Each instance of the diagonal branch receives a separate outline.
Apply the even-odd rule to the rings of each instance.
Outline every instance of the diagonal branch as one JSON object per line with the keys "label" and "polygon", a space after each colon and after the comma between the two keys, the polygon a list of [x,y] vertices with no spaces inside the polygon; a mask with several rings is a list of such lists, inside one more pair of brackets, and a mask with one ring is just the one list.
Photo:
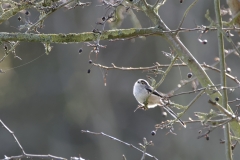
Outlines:
{"label": "diagonal branch", "polygon": [[196,4],[198,0],[195,0],[186,10],[184,13],[184,14],[180,23],[178,27],[178,28],[182,28],[181,27],[188,13],[192,7]]}
{"label": "diagonal branch", "polygon": [[[199,63],[191,53],[184,45],[181,41],[176,35],[169,32],[168,32],[163,35],[163,36],[168,42],[184,63],[186,63],[193,73],[197,78],[199,82],[202,86],[203,87],[213,86],[214,84],[213,83]],[[132,3],[134,5],[144,12],[152,21],[157,28],[159,28],[163,31],[170,31],[170,30],[162,20],[158,14],[153,11],[155,10],[149,9],[149,7],[144,5],[141,1],[133,0],[133,2],[132,2],[128,0],[128,2]],[[229,118],[233,119],[234,120],[230,122],[231,126],[231,130],[232,129],[235,136],[240,137],[240,124],[239,124],[237,119],[230,107],[228,105],[228,111],[223,107],[219,105],[219,107],[222,111],[226,111],[226,113],[228,113]],[[217,96],[219,99],[218,104],[222,104],[223,99],[221,93],[218,91],[213,93],[212,90],[206,90],[206,92],[212,100],[212,101],[216,101],[214,100]]]}
{"label": "diagonal branch", "polygon": [[6,154],[4,159],[0,159],[1,160],[18,160],[24,158],[34,158],[47,159],[62,160],[66,160],[66,158],[59,157],[48,154],[49,155],[44,155],[28,154],[26,153],[18,140],[15,135],[13,131],[12,131],[5,125],[1,119],[0,120],[0,125],[1,123],[3,127],[11,134],[18,145],[22,152],[22,155],[7,157]]}
{"label": "diagonal branch", "polygon": [[15,135],[14,132],[13,132],[5,125],[1,119],[0,118],[0,122],[5,129],[12,135],[19,147],[22,151],[23,154],[26,154],[23,148],[18,140]]}

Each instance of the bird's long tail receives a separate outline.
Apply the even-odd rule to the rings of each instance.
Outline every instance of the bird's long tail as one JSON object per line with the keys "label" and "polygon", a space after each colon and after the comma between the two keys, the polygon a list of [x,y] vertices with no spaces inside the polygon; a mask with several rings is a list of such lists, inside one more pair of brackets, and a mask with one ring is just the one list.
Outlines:
{"label": "bird's long tail", "polygon": [[186,128],[186,124],[179,118],[178,118],[177,114],[172,111],[169,107],[165,106],[163,106],[163,110],[164,108],[171,116],[179,121],[184,128]]}

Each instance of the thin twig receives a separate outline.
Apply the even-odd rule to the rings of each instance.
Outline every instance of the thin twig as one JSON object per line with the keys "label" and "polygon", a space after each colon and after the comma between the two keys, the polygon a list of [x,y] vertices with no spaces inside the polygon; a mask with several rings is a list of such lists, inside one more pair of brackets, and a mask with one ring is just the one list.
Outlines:
{"label": "thin twig", "polygon": [[[161,64],[157,63],[152,66],[148,67],[120,67],[116,66],[113,62],[111,65],[113,66],[105,66],[97,63],[93,63],[91,64],[97,67],[101,67],[100,68],[109,70],[112,69],[116,69],[125,71],[136,70],[146,70],[157,69],[163,67],[169,67],[169,64]],[[176,66],[186,66],[186,64],[174,64],[173,66],[175,67]]]}
{"label": "thin twig", "polygon": [[[169,67],[169,64],[162,64],[156,63],[152,66],[146,67],[121,67],[117,66],[113,63],[112,62],[112,66],[105,66],[97,63],[93,63],[91,64],[97,67],[101,67],[100,68],[108,70],[113,69],[121,70],[126,71],[127,71],[144,70],[142,71],[147,70],[152,70],[165,67]],[[209,69],[219,72],[221,71],[213,66],[215,66],[220,62],[217,62],[212,65],[208,65],[205,63],[201,64],[202,67],[207,68],[206,70]],[[240,84],[240,81],[236,78],[238,77],[235,77],[227,73],[226,72],[226,76],[234,81],[238,84]],[[181,64],[173,64],[173,67],[183,66],[187,66],[187,65],[183,63]],[[196,79],[195,77],[193,78],[187,82],[185,83],[188,83]]]}
{"label": "thin twig", "polygon": [[226,121],[222,123],[215,126],[210,126],[210,129],[205,133],[197,137],[197,139],[201,139],[200,138],[204,137],[217,128],[222,126],[230,122],[231,121],[233,120],[231,119],[227,119]]}
{"label": "thin twig", "polygon": [[240,99],[238,98],[234,99],[236,100],[228,101],[228,103],[232,103],[238,101],[240,101]]}
{"label": "thin twig", "polygon": [[[223,26],[224,25],[219,26],[219,21],[222,25],[222,21],[220,22],[217,18],[217,23],[213,20],[211,18],[209,14],[209,10],[207,10],[207,14],[206,12],[205,17],[209,20],[207,21],[211,22],[211,26],[214,25],[217,27],[218,32],[220,32],[228,41],[229,42],[230,42],[233,47],[236,51],[237,53],[238,51],[238,55],[240,53],[238,49],[238,47],[236,47],[236,46],[231,38],[228,36],[227,35],[222,28]],[[221,15],[220,16],[221,18]]]}
{"label": "thin twig", "polygon": [[[213,67],[219,64],[219,61],[216,62],[210,66],[211,65],[206,65],[205,63],[200,65],[206,68],[205,70],[212,69],[212,70],[220,72],[220,70],[214,68],[216,67]],[[183,83],[185,84],[181,84],[181,87],[184,86],[189,83],[195,80],[197,80],[197,77],[193,77],[193,78],[185,82]],[[238,81],[237,77],[234,77],[229,74],[226,74],[226,75],[238,84],[239,84],[239,79]],[[234,50],[230,51],[229,50],[228,54],[225,55],[225,58],[231,54],[234,53]],[[179,89],[181,88],[179,87],[177,87],[174,91],[174,92],[178,90]]]}
{"label": "thin twig", "polygon": [[240,138],[235,136],[231,136],[231,139],[234,140],[238,141],[240,144]]}
{"label": "thin twig", "polygon": [[[227,118],[223,118],[225,119],[218,119],[212,120],[212,119],[205,121],[208,123],[215,124],[213,126],[224,123],[225,122],[231,119]],[[202,120],[190,120],[188,121],[184,121],[184,123],[194,123],[201,122],[202,124]]]}
{"label": "thin twig", "polygon": [[65,158],[59,157],[48,154],[49,155],[43,155],[29,154],[25,154],[23,155],[13,156],[7,157],[6,155],[4,159],[0,159],[1,160],[18,160],[24,158],[35,158],[44,159],[48,159],[53,160],[51,159],[58,160],[68,160]]}
{"label": "thin twig", "polygon": [[127,160],[128,159],[124,156],[126,155],[123,155],[123,160]]}
{"label": "thin twig", "polygon": [[14,156],[7,157],[6,155],[4,159],[0,159],[1,160],[18,160],[24,158],[33,158],[48,159],[63,160],[68,160],[65,158],[59,157],[48,154],[49,155],[44,155],[28,154],[26,153],[18,140],[15,135],[13,131],[12,131],[5,125],[1,119],[0,118],[0,122],[5,129],[11,134],[21,150],[22,151],[22,155]]}
{"label": "thin twig", "polygon": [[[125,142],[116,138],[106,134],[102,132],[96,133],[98,132],[93,132],[86,130],[81,130],[82,133],[87,133],[95,135],[100,135],[105,136],[111,139],[119,142],[135,149],[143,153],[144,153],[144,151],[131,144]],[[156,159],[154,160],[158,160],[156,157],[151,155],[147,153],[145,153],[146,155],[150,157]]]}
{"label": "thin twig", "polygon": [[12,131],[5,125],[1,119],[0,118],[0,122],[5,129],[12,135],[19,147],[22,151],[23,154],[26,154],[23,148],[18,140],[15,135],[13,131]]}
{"label": "thin twig", "polygon": [[147,143],[148,143],[145,137],[143,139],[143,145],[140,144],[141,147],[142,145],[143,150],[143,154],[141,158],[141,160],[145,160],[146,155]]}
{"label": "thin twig", "polygon": [[[164,80],[167,75],[172,68],[175,62],[178,58],[178,55],[176,55],[172,60],[168,67],[162,76],[161,80],[154,86],[152,91],[153,91],[161,85],[161,84]],[[144,103],[144,108],[149,108],[147,106],[149,97],[150,97],[152,93],[150,94],[149,94]]]}
{"label": "thin twig", "polygon": [[[211,69],[218,72],[220,72],[222,71],[218,69],[213,66],[208,65],[204,63],[202,65],[203,67]],[[226,76],[233,80],[234,81],[238,84],[240,84],[240,83],[237,78],[238,77],[233,77],[233,76],[227,73],[226,72]]]}
{"label": "thin twig", "polygon": [[192,101],[188,104],[186,109],[185,109],[181,115],[179,115],[179,119],[185,112],[186,114],[186,112],[190,107],[191,105],[192,107],[193,103],[195,103],[198,98],[200,98],[205,91],[206,90],[202,90]]}
{"label": "thin twig", "polygon": [[198,0],[195,0],[186,10],[184,13],[184,14],[181,21],[180,22],[179,27],[178,25],[178,29],[180,29],[188,13],[192,7],[196,4]]}
{"label": "thin twig", "polygon": [[[202,97],[202,95],[205,91],[206,90],[201,90],[201,91],[187,106],[185,110],[184,108],[184,111],[179,114],[177,118],[177,119],[175,119],[169,123],[171,124],[176,123],[174,122],[178,121],[178,118],[179,119],[185,114],[183,113],[187,113],[186,112],[192,105],[201,95]],[[166,124],[166,126],[169,126],[169,124]]]}
{"label": "thin twig", "polygon": [[176,55],[169,65],[168,67],[162,76],[161,80],[158,82],[154,88],[154,90],[160,86],[166,77],[167,75],[170,71],[174,65],[174,64],[178,58],[178,55]]}
{"label": "thin twig", "polygon": [[[178,93],[170,96],[167,98],[170,98],[181,95],[185,94],[189,94],[194,93],[201,91],[206,90],[206,88],[200,88],[195,90],[184,92]],[[214,85],[213,87],[215,87]]]}
{"label": "thin twig", "polygon": [[152,8],[155,9],[157,7],[160,0],[157,0],[153,6]]}
{"label": "thin twig", "polygon": [[224,108],[218,103],[211,100],[208,101],[208,102],[217,108],[229,117],[229,118],[236,119],[236,116],[232,113],[226,109]]}
{"label": "thin twig", "polygon": [[[44,16],[39,19],[38,21],[31,25],[25,33],[28,33],[35,27],[40,23],[41,23],[41,21],[45,20],[48,16],[56,11],[61,8],[65,6],[75,0],[70,0],[66,2],[62,4],[61,4],[55,8],[55,9],[48,13]],[[17,46],[18,46],[20,42],[18,40],[11,48],[11,49],[6,52],[4,56],[0,59],[0,63],[4,61],[7,56],[8,56],[10,52],[14,51]]]}

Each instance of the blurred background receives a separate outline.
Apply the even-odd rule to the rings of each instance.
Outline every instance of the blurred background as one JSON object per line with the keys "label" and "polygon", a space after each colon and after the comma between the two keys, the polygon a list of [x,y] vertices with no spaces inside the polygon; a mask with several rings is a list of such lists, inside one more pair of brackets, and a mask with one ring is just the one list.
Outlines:
{"label": "blurred background", "polygon": [[[138,151],[106,137],[82,133],[81,130],[87,130],[105,133],[136,146],[145,138],[154,142],[154,146],[148,147],[147,152],[159,159],[184,160],[202,160],[207,159],[218,160],[225,159],[224,151],[224,145],[220,143],[219,139],[224,139],[223,130],[219,128],[212,132],[208,141],[204,138],[197,139],[198,131],[204,128],[199,124],[189,124],[185,130],[178,124],[174,125],[176,135],[168,134],[169,130],[159,130],[155,136],[150,135],[155,125],[173,117],[163,117],[161,109],[157,108],[146,111],[138,110],[134,112],[138,104],[132,93],[133,86],[136,80],[140,78],[146,79],[148,72],[136,71],[109,70],[107,76],[107,86],[104,85],[104,70],[93,66],[89,62],[89,58],[100,64],[110,66],[112,62],[117,66],[133,67],[150,66],[157,62],[161,64],[169,64],[170,60],[163,55],[161,51],[170,52],[169,44],[161,37],[151,36],[144,38],[138,38],[130,40],[109,42],[101,40],[100,44],[108,46],[104,49],[100,48],[100,54],[90,53],[92,49],[83,43],[77,44],[51,44],[53,48],[49,55],[45,55],[43,44],[23,42],[16,49],[16,53],[22,60],[15,58],[11,54],[0,66],[6,73],[0,75],[0,118],[15,134],[27,153],[36,154],[50,154],[67,158],[81,155],[83,158],[91,160],[98,159],[122,159],[123,154],[129,159],[140,159],[142,154]],[[89,32],[93,30],[96,22],[100,20],[106,13],[105,6],[99,7],[101,1],[93,1],[89,7],[78,7],[72,10],[62,9],[52,14],[44,23],[45,28],[38,30],[42,33],[74,33]],[[200,38],[209,40],[205,46],[197,40],[201,34],[197,32],[180,33],[180,38],[186,46],[200,63],[204,62],[210,65],[214,63],[214,58],[218,56],[216,32],[209,32]],[[186,9],[193,1],[185,1],[181,4],[176,0],[168,0],[159,11],[160,16],[170,29],[176,29]],[[213,1],[199,1],[188,14],[183,24],[185,28],[193,28],[199,25],[210,25],[204,17],[206,10],[210,9],[210,14],[214,20]],[[158,90],[166,93],[177,87],[181,80],[187,79],[187,73],[192,72],[186,67],[174,67]],[[10,134],[2,127],[0,133],[0,159],[4,158],[4,155],[9,156],[18,155],[22,152]],[[0,25],[1,32],[19,32],[17,28],[26,19],[36,23],[39,14],[34,10],[30,9],[30,16],[19,13],[8,21]],[[205,94],[192,106],[182,118],[183,120],[196,119],[193,112],[209,112],[213,107],[207,103],[208,98]],[[227,66],[231,68],[233,76],[240,77],[239,68],[239,58],[233,54],[227,58]],[[182,105],[187,105],[196,94],[190,94],[175,97],[170,100]],[[141,12],[134,11],[142,27],[153,27],[151,21]],[[134,27],[131,14],[123,13],[123,23],[116,28],[130,28]],[[208,71],[210,77],[215,84],[220,84],[219,73]],[[231,101],[239,96],[239,89],[228,95]],[[190,84],[182,88],[178,92],[193,90]],[[238,145],[233,152],[235,158],[240,156]],[[228,79],[228,86],[236,86],[237,84]],[[231,50],[231,46],[227,41],[224,48]],[[236,44],[239,39],[236,33],[233,39]],[[226,1],[221,0],[223,7],[227,8]],[[0,52],[1,57],[5,54],[2,46]],[[107,24],[105,30],[109,29],[113,26]],[[236,110],[235,104],[231,104],[232,110]],[[17,21],[18,16],[22,17],[23,21]],[[230,16],[225,16],[223,20],[229,20]],[[80,48],[84,49],[82,53],[78,53]],[[155,79],[160,81],[160,75]],[[91,69],[90,75],[86,72]],[[23,65],[33,60],[30,64]],[[156,1],[148,1],[152,4]],[[176,113],[180,111],[173,109]]]}

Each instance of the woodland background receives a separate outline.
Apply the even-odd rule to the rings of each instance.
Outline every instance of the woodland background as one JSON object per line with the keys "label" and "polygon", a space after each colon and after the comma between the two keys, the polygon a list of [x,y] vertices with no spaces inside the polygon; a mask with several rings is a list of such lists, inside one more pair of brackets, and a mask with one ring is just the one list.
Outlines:
{"label": "woodland background", "polygon": [[[105,137],[81,133],[81,129],[105,133],[137,146],[142,142],[143,137],[153,141],[154,146],[148,148],[147,152],[155,156],[159,159],[184,160],[202,160],[206,159],[217,160],[225,159],[224,150],[224,145],[220,144],[219,139],[223,138],[223,132],[220,128],[211,133],[209,141],[204,138],[197,139],[198,131],[203,127],[199,124],[189,124],[185,130],[176,124],[174,132],[178,135],[166,134],[169,130],[159,130],[155,136],[150,135],[154,125],[172,117],[162,118],[161,110],[157,108],[146,111],[139,110],[134,113],[137,103],[132,93],[133,85],[137,79],[142,78],[146,79],[147,72],[110,70],[107,76],[107,84],[105,87],[102,70],[89,64],[89,54],[91,50],[86,44],[51,44],[53,48],[49,55],[44,55],[30,64],[14,69],[10,69],[26,63],[45,53],[43,44],[23,42],[16,50],[17,55],[21,57],[22,61],[10,55],[0,66],[6,73],[0,75],[0,117],[3,121],[15,134],[27,153],[38,154],[50,154],[67,158],[81,154],[83,158],[91,160],[96,159],[122,159],[123,154],[129,159],[140,159],[142,153]],[[91,53],[91,59],[101,64],[110,66],[112,62],[118,66],[127,66],[131,67],[150,66],[154,63],[169,64],[170,60],[163,55],[161,51],[170,52],[168,43],[160,37],[149,36],[144,39],[140,38],[122,41],[101,41],[102,45],[107,45],[106,49],[101,48],[97,58],[95,53]],[[62,9],[52,14],[44,23],[45,27],[39,31],[43,33],[74,33],[89,32],[95,27],[95,23],[107,12],[103,7],[96,7],[101,1],[93,1],[89,7],[68,10]],[[208,43],[204,45],[197,41],[201,33],[195,32],[180,33],[180,38],[200,63],[214,64],[214,58],[218,56],[216,31],[203,34],[202,39],[207,39]],[[159,11],[160,16],[171,29],[176,29],[186,9],[193,1],[185,0],[182,5],[176,0],[168,0]],[[214,17],[213,1],[199,1],[189,13],[182,27],[193,28],[197,25],[210,25],[204,16],[208,8],[213,19]],[[187,73],[192,72],[186,67],[174,67],[158,90],[166,93],[177,87],[180,81],[187,78]],[[4,156],[19,155],[21,151],[8,132],[3,127],[0,131],[0,158],[4,158]],[[18,32],[17,27],[23,23],[16,20],[19,15],[34,22],[39,18],[35,10],[29,10],[32,15],[26,16],[20,13],[4,23],[0,25],[0,32]],[[182,118],[183,120],[194,119],[194,111],[200,111],[209,112],[212,106],[206,102],[210,99],[205,94],[192,106]],[[232,70],[232,75],[240,77],[239,68],[239,59],[233,54],[226,59],[227,64]],[[186,106],[193,99],[194,94],[176,96],[173,101]],[[134,11],[143,28],[153,26],[151,22],[143,13]],[[124,13],[125,18],[120,28],[133,28],[130,14]],[[219,74],[213,71],[207,71],[216,85],[220,83]],[[229,100],[235,99],[239,94],[239,89],[229,95]],[[239,146],[233,151],[234,158],[240,157]],[[184,91],[193,90],[190,84],[178,91]],[[225,43],[225,49],[231,49],[231,44]],[[0,55],[4,56],[4,48],[0,47]],[[228,79],[229,86],[237,85],[232,81]],[[238,42],[239,38],[235,33],[234,42]],[[227,8],[226,1],[222,0],[221,4]],[[79,48],[83,49],[82,54],[78,53]],[[230,16],[225,16],[223,20],[228,20]],[[87,69],[91,69],[91,74],[87,73]],[[107,23],[105,30],[110,29]],[[157,81],[162,77],[158,76]],[[156,1],[148,1],[153,3]]]}

